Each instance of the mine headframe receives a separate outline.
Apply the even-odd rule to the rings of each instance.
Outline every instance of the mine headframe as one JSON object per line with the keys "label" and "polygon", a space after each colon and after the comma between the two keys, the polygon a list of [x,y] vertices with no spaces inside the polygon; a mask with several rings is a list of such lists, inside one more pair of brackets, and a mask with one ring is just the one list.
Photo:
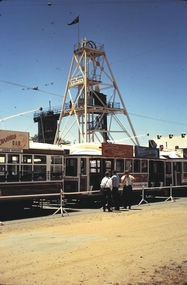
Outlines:
{"label": "mine headframe", "polygon": [[[64,95],[54,143],[58,144],[59,139],[69,140],[69,136],[72,131],[75,135],[75,126],[78,131],[77,136],[77,140],[79,143],[94,142],[100,142],[115,141],[115,135],[121,133],[121,136],[127,136],[135,145],[139,145],[139,143],[121,95],[111,69],[104,50],[104,45],[84,39],[84,40],[74,46],[74,50]],[[124,124],[124,117],[126,120],[126,127]]]}

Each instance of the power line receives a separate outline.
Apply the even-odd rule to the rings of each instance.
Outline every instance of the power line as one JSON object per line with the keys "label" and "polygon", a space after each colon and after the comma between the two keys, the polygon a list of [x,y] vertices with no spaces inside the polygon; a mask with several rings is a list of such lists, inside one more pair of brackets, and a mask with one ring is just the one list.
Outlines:
{"label": "power line", "polygon": [[[46,3],[41,2],[43,1],[37,1],[37,3],[25,3],[25,0],[17,0],[19,1],[11,0],[6,0],[6,3],[5,1],[6,6],[57,6],[55,5],[61,6],[80,5],[97,5],[120,4],[156,4],[160,3],[161,4],[166,3],[183,2],[187,2],[187,0],[150,0],[126,1],[66,1],[68,2],[62,1],[53,1]],[[24,2],[20,4],[18,2]],[[0,2],[4,2],[3,0]]]}
{"label": "power line", "polygon": [[40,89],[36,86],[37,87],[30,87],[15,83],[9,81],[1,80],[0,78],[0,82],[2,82],[8,84],[9,84],[20,87],[25,88],[28,90],[32,90],[37,91],[48,94],[55,96],[59,96],[59,97],[63,98],[64,96],[50,92],[45,91]]}
{"label": "power line", "polygon": [[157,118],[155,118],[151,117],[138,114],[130,113],[129,114],[131,115],[147,119],[152,120],[156,120],[157,121],[169,123],[181,125],[187,126],[187,124],[183,123],[175,122],[161,119]]}

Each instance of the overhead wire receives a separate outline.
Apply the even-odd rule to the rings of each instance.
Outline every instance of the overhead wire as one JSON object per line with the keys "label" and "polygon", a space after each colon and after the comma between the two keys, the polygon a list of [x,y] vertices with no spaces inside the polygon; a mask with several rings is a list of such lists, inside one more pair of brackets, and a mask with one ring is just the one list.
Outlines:
{"label": "overhead wire", "polygon": [[[95,5],[122,4],[156,4],[160,3],[161,4],[166,3],[187,2],[187,0],[146,0],[128,1],[130,0],[122,1],[54,1],[52,0],[47,3],[42,1],[37,1],[37,3],[26,3],[26,1],[24,0],[16,0],[18,1],[12,0],[6,0],[6,2],[2,0],[0,1],[6,4],[6,6],[42,6],[54,6],[56,5],[61,6],[80,5]],[[24,2],[20,4],[19,3],[19,2]]]}
{"label": "overhead wire", "polygon": [[42,90],[37,87],[30,87],[19,84],[4,80],[0,79],[0,83],[1,82],[13,85],[20,87],[25,88],[28,90],[32,90],[37,91],[48,94],[55,96],[59,96],[59,97],[63,98],[64,96],[54,93]]}

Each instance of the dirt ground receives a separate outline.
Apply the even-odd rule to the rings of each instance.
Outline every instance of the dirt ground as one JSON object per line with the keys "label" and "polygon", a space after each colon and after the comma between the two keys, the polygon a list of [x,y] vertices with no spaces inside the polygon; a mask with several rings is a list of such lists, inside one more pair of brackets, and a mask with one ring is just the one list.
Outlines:
{"label": "dirt ground", "polygon": [[133,206],[131,210],[125,210],[121,208],[121,212],[104,212],[100,209],[91,210],[87,209],[76,212],[71,212],[63,217],[59,214],[46,217],[4,222],[4,226],[0,226],[0,284],[7,285],[43,285],[65,285],[95,285],[106,284],[117,285],[158,284],[169,285],[178,284],[182,285],[187,283],[187,198],[179,198],[174,202],[168,201]]}

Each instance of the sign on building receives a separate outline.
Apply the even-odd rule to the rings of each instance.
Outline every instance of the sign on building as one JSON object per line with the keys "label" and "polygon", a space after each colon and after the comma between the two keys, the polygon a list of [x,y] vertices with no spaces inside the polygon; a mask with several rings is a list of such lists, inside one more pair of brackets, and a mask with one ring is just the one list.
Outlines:
{"label": "sign on building", "polygon": [[6,130],[0,130],[0,149],[28,149],[29,147],[29,133],[25,132],[12,131]]}

